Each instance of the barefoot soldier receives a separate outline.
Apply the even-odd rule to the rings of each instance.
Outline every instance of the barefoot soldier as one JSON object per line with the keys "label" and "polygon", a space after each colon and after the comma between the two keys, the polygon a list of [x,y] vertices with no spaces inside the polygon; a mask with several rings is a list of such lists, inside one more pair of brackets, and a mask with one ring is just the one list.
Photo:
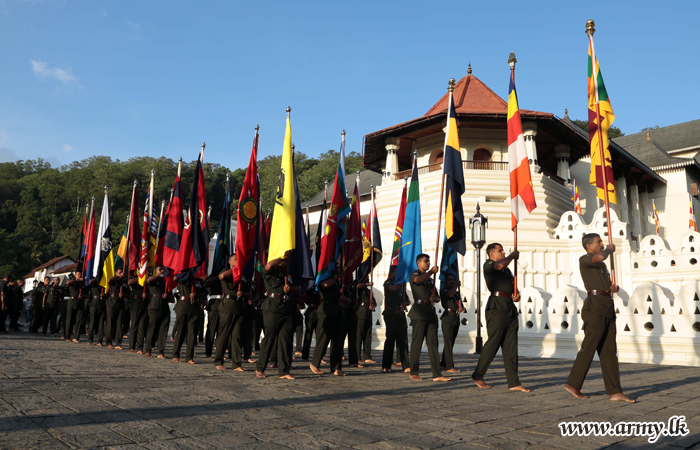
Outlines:
{"label": "barefoot soldier", "polygon": [[208,292],[208,300],[206,308],[207,312],[207,327],[205,337],[205,356],[208,358],[212,358],[213,350],[215,341],[218,335],[219,323],[219,308],[222,298],[223,291],[221,285],[221,280],[219,280],[218,275],[213,274],[205,280],[205,286]]}
{"label": "barefoot soldier", "polygon": [[376,302],[374,298],[370,299],[370,290],[374,284],[365,280],[357,285],[357,290],[358,298],[356,344],[356,349],[360,363],[365,363],[370,364],[377,362],[371,359],[372,325],[373,316],[372,314],[376,307]]}
{"label": "barefoot soldier", "polygon": [[243,325],[245,310],[245,303],[250,296],[250,287],[243,276],[238,283],[234,283],[232,268],[236,266],[237,255],[233,254],[228,259],[230,268],[222,271],[218,276],[223,294],[219,309],[219,327],[216,342],[216,350],[214,363],[217,369],[224,370],[224,354],[228,348],[232,365],[232,370],[241,372],[245,370],[242,367],[242,359]]}
{"label": "barefoot soldier", "polygon": [[443,338],[444,344],[441,362],[441,369],[446,369],[449,373],[461,372],[454,367],[453,350],[460,325],[460,314],[463,310],[462,303],[459,294],[459,288],[462,284],[456,280],[454,275],[450,273],[446,278],[446,282],[444,287],[441,286],[440,295],[443,312],[441,319]]}
{"label": "barefoot soldier", "polygon": [[96,332],[98,336],[98,346],[102,346],[102,342],[104,337],[106,310],[106,306],[102,288],[96,279],[94,278],[89,281],[89,288],[90,296],[88,301],[89,311],[88,341],[88,345],[93,345],[93,340]]}
{"label": "barefoot soldier", "polygon": [[[127,288],[123,277],[124,273],[122,268],[115,269],[115,275],[108,280],[110,298],[107,299],[106,306],[106,338],[107,348],[111,349],[114,348],[122,350],[123,328],[124,297],[127,295]],[[112,345],[116,342],[116,346]]]}
{"label": "barefoot soldier", "polygon": [[318,323],[318,305],[320,298],[314,287],[309,288],[304,296],[304,301],[307,305],[304,313],[305,327],[302,354],[302,360],[305,362],[309,362],[311,342]]}
{"label": "barefoot soldier", "polygon": [[144,357],[152,357],[152,349],[155,345],[158,358],[165,359],[164,353],[166,344],[171,312],[169,305],[171,301],[171,294],[166,292],[166,284],[163,265],[155,266],[153,276],[149,277],[147,281],[147,296],[149,299],[148,308],[148,330],[145,343]]}
{"label": "barefoot soldier", "polygon": [[85,300],[89,294],[85,288],[85,284],[83,280],[83,276],[81,272],[76,272],[72,279],[67,282],[70,296],[66,307],[67,313],[67,318],[64,330],[64,339],[69,343],[72,336],[72,342],[79,342],[80,331],[83,326],[85,317]]}
{"label": "barefoot soldier", "polygon": [[504,365],[509,389],[526,392],[531,392],[521,385],[518,375],[518,311],[513,302],[520,302],[520,294],[514,292],[514,277],[508,266],[512,261],[517,260],[519,254],[516,250],[506,257],[502,245],[498,243],[492,243],[487,246],[486,251],[488,258],[483,267],[484,277],[490,294],[486,307],[485,314],[487,325],[488,339],[483,348],[476,368],[472,375],[472,380],[481,388],[491,388],[488,384],[484,383],[483,378],[499,348],[502,349]]}
{"label": "barefoot soldier", "polygon": [[331,371],[338,376],[344,376],[342,369],[342,355],[344,343],[344,337],[341,313],[341,304],[349,305],[351,300],[342,294],[337,267],[331,277],[324,280],[317,285],[321,303],[318,308],[318,323],[316,333],[316,343],[310,368],[314,374],[323,374],[319,367],[330,343],[331,347],[330,363]]}
{"label": "barefoot soldier", "polygon": [[564,389],[581,399],[589,398],[580,392],[594,355],[598,351],[606,394],[614,401],[636,402],[624,394],[621,387],[616,342],[616,317],[612,295],[619,291],[619,287],[611,282],[610,274],[604,261],[616,250],[614,244],[609,244],[606,249],[600,236],[594,232],[583,236],[582,243],[587,253],[579,259],[581,276],[588,294],[580,313],[583,321],[584,338]]}
{"label": "barefoot soldier", "polygon": [[142,354],[144,350],[144,344],[148,328],[148,305],[150,301],[145,284],[143,286],[139,283],[139,279],[136,271],[132,271],[133,278],[129,280],[128,284],[131,290],[130,315],[129,352],[134,353]]}
{"label": "barefoot soldier", "polygon": [[174,338],[175,341],[172,353],[173,362],[180,362],[181,350],[186,339],[187,349],[185,356],[185,362],[192,364],[197,364],[194,360],[194,348],[198,332],[197,328],[198,322],[199,296],[203,287],[198,288],[200,282],[190,273],[190,279],[178,283],[178,300],[175,307],[176,315],[176,323],[177,331]]}
{"label": "barefoot soldier", "polygon": [[410,371],[409,364],[409,357],[407,343],[407,325],[404,302],[409,301],[405,299],[404,286],[401,284],[394,284],[396,276],[397,267],[393,264],[389,271],[388,277],[384,284],[384,291],[385,307],[382,314],[386,325],[386,338],[384,344],[382,359],[382,368],[383,372],[394,372],[391,368],[393,360],[393,354],[394,348],[396,345],[398,357],[404,372]]}
{"label": "barefoot soldier", "polygon": [[437,266],[430,267],[430,257],[426,254],[419,254],[416,258],[418,269],[410,275],[410,283],[414,299],[413,305],[408,315],[412,323],[412,339],[410,353],[410,380],[423,380],[419,375],[419,363],[423,342],[426,342],[434,381],[450,381],[451,379],[443,376],[440,370],[437,330],[438,323],[436,311],[433,305],[438,301],[438,297],[433,294],[433,282],[431,277],[438,272]]}

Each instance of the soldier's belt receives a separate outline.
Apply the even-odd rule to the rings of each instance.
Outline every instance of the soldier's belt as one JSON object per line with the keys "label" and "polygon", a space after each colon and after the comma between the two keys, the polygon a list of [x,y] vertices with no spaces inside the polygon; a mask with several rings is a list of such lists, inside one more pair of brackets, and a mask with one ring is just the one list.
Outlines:
{"label": "soldier's belt", "polygon": [[400,312],[404,309],[400,306],[395,306],[393,307],[387,307],[389,310],[397,312]]}
{"label": "soldier's belt", "polygon": [[267,297],[272,298],[280,299],[284,302],[289,300],[289,296],[284,294],[269,293],[268,292]]}
{"label": "soldier's belt", "polygon": [[211,295],[210,294],[209,299],[221,299],[222,297],[222,295]]}
{"label": "soldier's belt", "polygon": [[364,303],[364,302],[359,305],[361,306],[370,306],[370,303]]}
{"label": "soldier's belt", "polygon": [[513,294],[499,291],[493,291],[489,293],[492,296],[502,297],[507,298],[511,298]]}
{"label": "soldier's belt", "polygon": [[415,303],[420,304],[432,305],[432,303],[431,301],[427,301],[418,299],[419,300],[415,300]]}
{"label": "soldier's belt", "polygon": [[593,295],[610,297],[612,296],[610,291],[596,290],[589,290],[587,291],[588,295]]}
{"label": "soldier's belt", "polygon": [[160,294],[154,294],[150,297],[153,299],[162,299],[163,296]]}
{"label": "soldier's belt", "polygon": [[456,315],[459,315],[460,314],[458,310],[453,309],[449,308],[447,308],[446,311],[453,313]]}
{"label": "soldier's belt", "polygon": [[238,300],[242,300],[244,299],[237,297],[239,296],[225,295],[220,298],[227,299]]}
{"label": "soldier's belt", "polygon": [[182,296],[181,297],[180,295],[179,300],[183,301],[192,302],[193,300],[188,297]]}

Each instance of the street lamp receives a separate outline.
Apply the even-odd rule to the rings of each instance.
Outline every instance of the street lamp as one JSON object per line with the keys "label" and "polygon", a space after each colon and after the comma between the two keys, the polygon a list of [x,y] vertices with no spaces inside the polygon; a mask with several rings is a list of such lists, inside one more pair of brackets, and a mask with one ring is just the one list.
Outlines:
{"label": "street lamp", "polygon": [[480,213],[480,208],[477,201],[476,214],[470,218],[471,244],[476,248],[476,259],[477,281],[476,287],[477,309],[477,332],[475,353],[480,354],[482,348],[483,342],[481,334],[481,262],[480,251],[486,241],[485,235],[488,219]]}

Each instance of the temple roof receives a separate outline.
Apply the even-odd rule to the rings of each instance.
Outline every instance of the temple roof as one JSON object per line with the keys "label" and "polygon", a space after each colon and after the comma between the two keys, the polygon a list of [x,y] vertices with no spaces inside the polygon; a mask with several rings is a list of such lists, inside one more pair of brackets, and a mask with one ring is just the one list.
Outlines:
{"label": "temple roof", "polygon": [[[664,127],[650,130],[650,138],[667,152],[671,154],[677,151],[700,149],[700,119]],[[614,141],[621,146],[626,148],[646,142],[647,136],[646,131],[640,132],[615,138]]]}

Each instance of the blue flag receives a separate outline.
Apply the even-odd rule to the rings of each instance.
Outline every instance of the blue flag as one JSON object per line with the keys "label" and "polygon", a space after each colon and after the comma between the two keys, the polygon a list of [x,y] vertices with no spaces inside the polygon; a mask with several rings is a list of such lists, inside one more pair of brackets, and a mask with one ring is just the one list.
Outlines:
{"label": "blue flag", "polygon": [[444,237],[442,251],[442,257],[440,265],[440,273],[439,277],[441,284],[441,290],[446,282],[448,275],[454,275],[457,281],[459,279],[459,268],[457,258],[457,253],[453,247],[447,244],[447,237],[445,232]]}
{"label": "blue flag", "polygon": [[420,200],[417,162],[414,158],[412,175],[407,199],[401,246],[395,284],[409,283],[409,277],[417,268],[416,257],[422,253],[421,230],[421,219]]}

